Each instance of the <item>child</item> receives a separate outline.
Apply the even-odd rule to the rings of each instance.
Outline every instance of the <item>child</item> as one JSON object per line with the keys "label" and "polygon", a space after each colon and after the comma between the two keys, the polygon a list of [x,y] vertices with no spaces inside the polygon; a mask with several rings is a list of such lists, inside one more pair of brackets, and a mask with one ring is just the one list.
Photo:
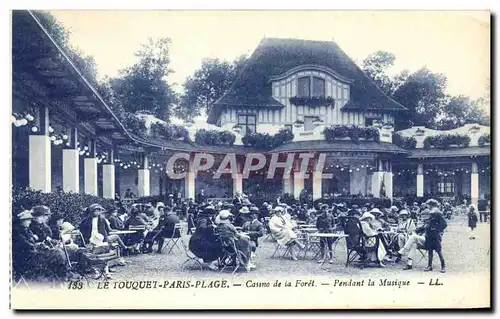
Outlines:
{"label": "child", "polygon": [[441,264],[441,272],[446,273],[445,266],[444,256],[443,258],[441,243],[442,239],[442,234],[447,226],[447,224],[441,213],[437,207],[433,207],[430,214],[425,230],[425,247],[428,251],[428,267],[423,271],[432,271],[433,257],[433,251],[435,250],[439,257]]}
{"label": "child", "polygon": [[478,219],[477,210],[476,212],[475,206],[471,204],[469,207],[468,216],[468,225],[471,229],[469,239],[475,239],[474,232],[475,229],[477,225]]}

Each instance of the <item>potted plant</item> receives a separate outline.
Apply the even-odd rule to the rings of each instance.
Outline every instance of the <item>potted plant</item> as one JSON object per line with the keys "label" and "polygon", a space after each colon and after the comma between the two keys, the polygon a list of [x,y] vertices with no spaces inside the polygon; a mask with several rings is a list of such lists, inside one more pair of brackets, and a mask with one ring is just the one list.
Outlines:
{"label": "potted plant", "polygon": [[476,133],[480,131],[480,127],[478,125],[474,125],[469,129],[469,133],[475,134]]}
{"label": "potted plant", "polygon": [[376,128],[381,128],[382,126],[382,122],[378,120],[373,120],[372,126]]}
{"label": "potted plant", "polygon": [[298,119],[294,122],[293,126],[294,124],[294,127],[299,128],[303,126],[304,125],[304,121],[303,121],[299,119]]}
{"label": "potted plant", "polygon": [[394,123],[390,121],[386,122],[383,125],[383,129],[388,130],[390,130],[394,128]]}
{"label": "potted plant", "polygon": [[425,130],[420,128],[418,128],[415,133],[416,136],[423,136],[425,134]]}
{"label": "potted plant", "polygon": [[316,127],[321,125],[325,123],[318,117],[318,118],[313,121],[313,125],[316,126]]}
{"label": "potted plant", "polygon": [[236,124],[237,125],[234,125],[232,129],[235,133],[240,134],[242,130],[242,127],[241,126]]}

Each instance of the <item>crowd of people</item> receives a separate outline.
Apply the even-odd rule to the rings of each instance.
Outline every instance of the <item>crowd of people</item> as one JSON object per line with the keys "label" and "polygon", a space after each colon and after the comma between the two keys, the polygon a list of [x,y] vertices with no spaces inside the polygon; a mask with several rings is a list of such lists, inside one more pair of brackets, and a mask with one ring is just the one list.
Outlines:
{"label": "crowd of people", "polygon": [[[256,267],[254,260],[259,246],[259,239],[267,233],[280,245],[288,248],[291,260],[298,260],[298,254],[309,246],[299,224],[314,225],[317,232],[327,234],[344,231],[340,221],[343,216],[359,219],[360,231],[368,238],[378,238],[378,245],[366,255],[359,256],[384,267],[387,260],[399,262],[406,257],[405,271],[411,269],[419,249],[428,251],[428,265],[426,271],[432,270],[434,250],[440,259],[442,272],[446,271],[444,256],[441,243],[447,224],[449,205],[432,199],[420,204],[383,207],[368,203],[360,207],[354,204],[349,207],[343,202],[333,202],[329,204],[319,201],[314,205],[307,203],[285,204],[279,198],[273,203],[264,202],[259,207],[251,202],[245,194],[237,193],[231,202],[215,202],[202,194],[196,197],[196,201],[176,202],[167,197],[166,204],[162,202],[130,205],[129,209],[119,205],[107,211],[97,203],[85,208],[84,217],[77,227],[71,225],[61,214],[52,214],[49,207],[39,205],[15,215],[13,231],[13,263],[15,271],[22,274],[29,272],[41,275],[50,274],[62,279],[75,279],[71,260],[92,273],[92,266],[85,263],[85,254],[89,249],[96,254],[117,253],[116,261],[105,266],[105,275],[111,279],[114,266],[124,266],[128,263],[123,257],[133,253],[153,253],[153,246],[157,244],[156,253],[161,253],[166,239],[181,238],[181,230],[178,226],[183,219],[187,224],[188,248],[206,267],[216,269],[220,268],[221,258],[230,257],[232,263],[249,271]],[[318,263],[334,262],[332,248],[335,238],[320,238]],[[480,218],[476,208],[472,204],[468,208],[468,225],[471,229],[470,240],[475,238],[474,230]],[[82,237],[71,236],[77,228]]]}

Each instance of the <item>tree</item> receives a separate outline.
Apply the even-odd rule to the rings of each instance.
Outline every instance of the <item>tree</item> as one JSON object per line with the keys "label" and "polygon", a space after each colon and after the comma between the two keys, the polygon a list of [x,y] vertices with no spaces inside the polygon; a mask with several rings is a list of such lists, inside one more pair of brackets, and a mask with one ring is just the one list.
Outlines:
{"label": "tree", "polygon": [[177,97],[170,85],[166,81],[169,74],[173,72],[170,68],[169,48],[171,41],[169,38],[162,38],[155,40],[149,38],[147,44],[143,45],[135,54],[139,61],[131,66],[120,71],[120,76],[110,80],[110,84],[118,99],[125,110],[132,113],[143,110],[150,111],[159,118],[168,121],[172,113],[172,107],[177,101]]}
{"label": "tree", "polygon": [[393,91],[392,98],[410,110],[407,114],[397,116],[397,120],[405,126],[414,125],[433,125],[441,111],[445,97],[446,82],[447,80],[445,76],[437,73],[433,73],[428,69],[424,67],[408,75],[407,79]]}
{"label": "tree", "polygon": [[177,116],[184,118],[191,118],[198,115],[203,111],[209,112],[211,107],[219,98],[223,96],[233,83],[242,67],[246,58],[245,56],[241,56],[232,62],[216,59],[204,59],[200,68],[191,76],[187,78],[183,85],[184,91],[179,105],[176,111]]}
{"label": "tree", "polygon": [[387,70],[393,65],[395,60],[395,56],[391,53],[383,51],[378,51],[371,54],[363,60],[362,64],[362,68],[365,73],[370,77],[384,93],[388,95],[392,95],[393,89],[393,81],[387,74]]}

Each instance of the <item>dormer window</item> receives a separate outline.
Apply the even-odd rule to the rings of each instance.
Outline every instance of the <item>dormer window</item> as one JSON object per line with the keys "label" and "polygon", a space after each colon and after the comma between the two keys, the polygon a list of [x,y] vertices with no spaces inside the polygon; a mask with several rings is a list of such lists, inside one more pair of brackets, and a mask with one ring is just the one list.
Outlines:
{"label": "dormer window", "polygon": [[306,77],[300,77],[298,80],[298,96],[303,97],[325,97],[325,79],[313,76],[308,76]]}

